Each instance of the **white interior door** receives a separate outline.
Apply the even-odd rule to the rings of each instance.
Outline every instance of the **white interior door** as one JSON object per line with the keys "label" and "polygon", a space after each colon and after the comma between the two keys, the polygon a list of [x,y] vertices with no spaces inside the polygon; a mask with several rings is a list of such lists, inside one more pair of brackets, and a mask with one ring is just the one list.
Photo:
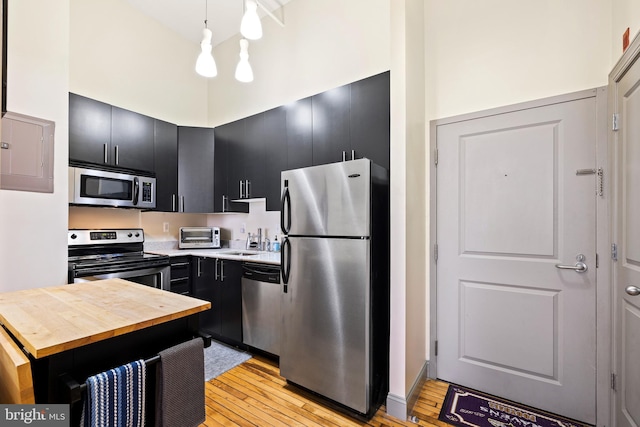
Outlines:
{"label": "white interior door", "polygon": [[619,117],[619,130],[616,134],[616,168],[617,172],[616,191],[617,199],[615,204],[618,253],[619,260],[614,268],[614,321],[615,329],[614,340],[616,382],[615,405],[616,427],[640,426],[640,294],[640,236],[640,63],[636,62],[626,73],[617,84],[615,91],[617,95],[616,107]]}
{"label": "white interior door", "polygon": [[591,97],[456,122],[437,127],[438,164],[437,169],[437,234],[438,250],[437,273],[437,376],[442,379],[586,422],[596,423],[596,208],[596,158],[596,103]]}

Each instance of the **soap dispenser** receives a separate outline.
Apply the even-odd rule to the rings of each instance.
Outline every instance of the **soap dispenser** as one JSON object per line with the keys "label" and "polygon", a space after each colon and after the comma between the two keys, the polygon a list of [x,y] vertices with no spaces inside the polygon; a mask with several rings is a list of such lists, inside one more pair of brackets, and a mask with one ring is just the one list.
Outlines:
{"label": "soap dispenser", "polygon": [[280,242],[278,241],[278,237],[276,234],[274,240],[272,243],[272,248],[273,252],[279,252],[280,250]]}

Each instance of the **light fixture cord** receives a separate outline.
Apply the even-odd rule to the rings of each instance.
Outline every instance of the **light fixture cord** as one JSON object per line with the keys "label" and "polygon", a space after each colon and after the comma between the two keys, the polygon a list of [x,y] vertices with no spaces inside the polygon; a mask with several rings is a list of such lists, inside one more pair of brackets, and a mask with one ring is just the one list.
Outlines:
{"label": "light fixture cord", "polygon": [[205,28],[208,28],[208,24],[207,26],[208,20],[208,0],[205,0],[205,18],[204,22],[205,24]]}

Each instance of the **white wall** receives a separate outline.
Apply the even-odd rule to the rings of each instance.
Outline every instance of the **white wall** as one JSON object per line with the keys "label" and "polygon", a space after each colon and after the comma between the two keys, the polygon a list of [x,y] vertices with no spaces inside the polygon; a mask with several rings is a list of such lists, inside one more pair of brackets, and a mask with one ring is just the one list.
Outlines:
{"label": "white wall", "polygon": [[268,17],[262,19],[264,37],[249,44],[249,59],[254,72],[255,80],[249,84],[238,83],[233,76],[238,61],[239,37],[234,37],[213,48],[219,75],[211,80],[209,88],[209,125],[219,125],[260,112],[345,84],[388,70],[390,53],[389,38],[389,0],[295,0],[284,6],[284,16],[285,28],[281,27]]}
{"label": "white wall", "polygon": [[67,240],[66,236],[67,220],[68,97],[69,17],[69,0],[10,0],[8,6],[8,110],[55,121],[54,190],[53,194],[0,190],[0,291],[4,291],[66,284]]}
{"label": "white wall", "polygon": [[[427,0],[425,4],[428,82],[429,104],[428,119],[441,118],[605,85],[610,68],[611,44],[611,0],[572,0],[560,1],[550,0],[528,1],[486,0],[480,2],[473,0],[461,0],[449,1]],[[629,0],[629,4],[638,2]]]}
{"label": "white wall", "polygon": [[154,20],[141,13],[124,0],[70,0],[70,67],[69,81],[70,91],[114,105],[176,124],[192,126],[205,126],[207,119],[207,102],[206,98],[207,80],[196,73],[194,69],[195,59],[200,50],[198,45],[187,41]]}
{"label": "white wall", "polygon": [[612,10],[612,31],[611,38],[612,44],[611,68],[616,64],[623,52],[622,47],[622,35],[628,27],[630,30],[630,42],[634,37],[640,33],[640,3],[636,0],[612,0],[613,5]]}

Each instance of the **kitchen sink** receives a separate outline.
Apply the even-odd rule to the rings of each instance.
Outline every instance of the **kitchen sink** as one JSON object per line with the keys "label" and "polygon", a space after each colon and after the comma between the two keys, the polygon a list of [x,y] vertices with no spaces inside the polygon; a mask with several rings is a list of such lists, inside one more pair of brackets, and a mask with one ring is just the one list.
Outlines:
{"label": "kitchen sink", "polygon": [[260,254],[256,252],[238,251],[231,251],[227,252],[222,252],[220,253],[226,255],[241,256],[251,256],[258,255]]}

